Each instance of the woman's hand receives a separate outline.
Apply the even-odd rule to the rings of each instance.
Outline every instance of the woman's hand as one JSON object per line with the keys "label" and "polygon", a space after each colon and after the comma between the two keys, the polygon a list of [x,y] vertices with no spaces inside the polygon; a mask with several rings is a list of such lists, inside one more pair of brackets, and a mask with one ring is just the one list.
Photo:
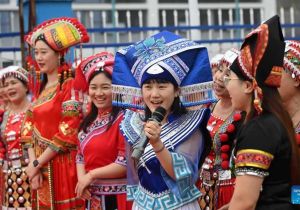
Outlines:
{"label": "woman's hand", "polygon": [[26,173],[29,178],[30,182],[40,171],[39,168],[33,166],[33,165],[32,161],[31,163],[29,163],[25,170]]}
{"label": "woman's hand", "polygon": [[93,180],[91,174],[91,172],[89,172],[87,173],[80,178],[78,178],[78,182],[75,189],[75,193],[77,194],[77,197],[82,198],[86,195],[86,188],[90,185]]}
{"label": "woman's hand", "polygon": [[31,189],[36,190],[42,187],[43,179],[42,174],[40,171],[37,175],[32,178],[30,182],[31,186]]}
{"label": "woman's hand", "polygon": [[149,139],[149,143],[152,145],[156,143],[160,140],[161,127],[160,126],[157,122],[153,121],[149,121],[145,123],[144,128],[145,134],[148,138]]}

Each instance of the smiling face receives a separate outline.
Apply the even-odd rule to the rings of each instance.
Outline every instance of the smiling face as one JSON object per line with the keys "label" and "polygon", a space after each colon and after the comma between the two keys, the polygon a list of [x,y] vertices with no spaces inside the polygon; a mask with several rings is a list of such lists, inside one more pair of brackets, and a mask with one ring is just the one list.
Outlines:
{"label": "smiling face", "polygon": [[99,110],[106,110],[111,109],[112,105],[112,82],[110,78],[108,78],[103,72],[98,74],[92,78],[89,84],[89,95],[92,102]]}
{"label": "smiling face", "polygon": [[36,42],[35,49],[34,48],[35,59],[42,74],[43,73],[47,73],[45,74],[52,73],[53,71],[57,71],[57,69],[59,65],[59,53],[51,49],[44,41],[40,40]]}
{"label": "smiling face", "polygon": [[225,64],[223,64],[223,65],[219,67],[217,71],[215,73],[213,77],[213,85],[214,91],[217,97],[220,98],[228,98],[229,96],[228,90],[227,89],[224,84],[223,80],[224,76],[229,76],[229,70]]}
{"label": "smiling face", "polygon": [[4,85],[5,89],[8,99],[11,103],[19,103],[22,101],[23,101],[27,94],[26,94],[28,89],[27,88],[20,80],[12,76],[5,78]]}
{"label": "smiling face", "polygon": [[238,78],[236,74],[233,71],[229,71],[229,76],[224,75],[224,83],[228,91],[229,95],[231,99],[232,105],[235,110],[244,111],[249,111],[252,103],[253,87],[251,82],[249,81],[245,81]]}
{"label": "smiling face", "polygon": [[173,103],[175,98],[179,95],[179,91],[173,84],[169,82],[159,83],[155,80],[150,80],[150,81],[143,84],[142,87],[142,93],[143,99],[146,105],[150,110],[152,112],[153,112],[160,106],[161,106],[167,110],[167,112],[166,117],[171,111],[171,107]]}

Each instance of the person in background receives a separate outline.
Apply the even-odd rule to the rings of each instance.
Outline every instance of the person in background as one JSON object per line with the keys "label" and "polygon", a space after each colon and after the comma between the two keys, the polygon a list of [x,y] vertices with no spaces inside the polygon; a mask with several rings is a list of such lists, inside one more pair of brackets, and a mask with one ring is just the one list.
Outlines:
{"label": "person in background", "polygon": [[[116,55],[113,76],[113,105],[130,108],[126,112],[123,120],[120,125],[127,142],[126,158],[127,162],[127,199],[133,201],[133,210],[142,210],[163,209],[167,210],[178,209],[200,209],[197,199],[201,194],[195,185],[198,170],[203,161],[203,157],[207,155],[211,140],[205,127],[210,113],[208,108],[200,108],[194,111],[187,111],[188,107],[212,102],[212,76],[206,48],[192,41],[183,38],[168,31],[164,31],[119,51]],[[140,158],[136,151],[137,147],[141,148],[141,144],[145,144],[145,149]],[[155,115],[161,116],[159,121],[153,119],[154,112],[159,112]],[[144,109],[144,112],[133,111],[132,109]]]}
{"label": "person in background", "polygon": [[20,140],[21,136],[21,132],[26,112],[30,105],[30,101],[27,97],[28,90],[28,71],[18,66],[9,66],[2,70],[3,72],[0,77],[0,80],[3,81],[3,87],[8,99],[10,103],[10,109],[5,111],[1,125],[0,158],[2,164],[3,164],[2,168],[3,176],[0,184],[3,190],[1,195],[2,201],[1,209],[31,209],[31,190],[28,177],[25,172],[25,168],[29,162],[27,148],[22,145]]}
{"label": "person in background", "polygon": [[289,113],[291,117],[296,134],[296,139],[300,150],[300,42],[293,40],[287,40],[286,43],[284,61],[284,70],[282,74],[281,85],[279,89],[278,89],[286,109]]}
{"label": "person in background", "polygon": [[285,45],[279,20],[279,16],[275,15],[247,35],[242,45],[239,55],[230,67],[230,76],[224,76],[224,82],[232,100],[232,106],[237,110],[241,110],[246,112],[246,120],[237,137],[237,142],[234,151],[236,180],[234,192],[231,200],[228,206],[223,207],[220,209],[239,210],[241,209],[246,210],[252,209],[261,210],[269,209],[276,210],[292,210],[297,208],[291,202],[291,187],[300,183],[300,175],[299,158],[292,121],[289,115],[285,110],[277,89],[280,85],[283,68],[283,62]]}
{"label": "person in background", "polygon": [[[4,86],[4,80],[2,80],[4,79],[0,80],[0,116],[2,119],[3,114],[9,107],[9,102]],[[3,78],[3,76],[2,76],[7,70],[5,67],[4,69],[0,69],[0,78]]]}
{"label": "person in background", "polygon": [[213,76],[214,92],[218,99],[217,103],[213,106],[211,115],[208,121],[207,128],[209,130],[212,141],[212,147],[209,154],[206,158],[200,170],[200,183],[197,183],[202,194],[199,200],[200,207],[204,210],[209,209],[217,209],[228,203],[229,203],[234,190],[235,176],[232,170],[233,165],[230,161],[235,142],[234,141],[239,127],[242,121],[242,114],[238,111],[234,111],[229,94],[223,82],[223,77],[228,74],[229,70],[228,68],[239,54],[239,52],[235,49],[231,49],[226,51],[220,60],[218,69]]}
{"label": "person in background", "polygon": [[125,146],[125,141],[119,127],[120,123],[123,118],[123,113],[121,109],[112,105],[112,90],[111,86],[112,80],[112,74],[114,62],[114,55],[107,52],[102,52],[89,57],[82,61],[79,67],[84,73],[88,87],[88,92],[91,102],[91,110],[83,120],[80,127],[78,137],[79,140],[77,160],[77,168],[78,182],[76,188],[77,196],[89,200],[88,209],[117,210],[128,210],[132,208],[130,202],[126,202],[126,169]]}
{"label": "person in background", "polygon": [[[32,188],[37,190],[37,199],[34,207],[38,209],[56,209],[54,210],[80,209],[84,208],[84,201],[76,197],[75,188],[77,183],[76,166],[75,162],[77,151],[77,136],[81,118],[81,102],[78,101],[79,90],[76,86],[76,81],[71,76],[70,67],[64,60],[64,56],[70,47],[80,43],[87,42],[89,38],[83,25],[74,18],[66,18],[62,17],[48,20],[39,25],[25,37],[26,42],[33,48],[35,61],[31,60],[30,70],[34,67],[35,75],[37,75],[35,88],[33,92],[35,100],[27,113],[25,124],[22,133],[22,140],[25,145],[28,145],[29,157],[30,162],[26,168],[26,172],[30,179]],[[42,74],[42,80],[39,84],[39,75]]]}
{"label": "person in background", "polygon": [[219,70],[221,66],[220,62],[224,55],[222,54],[216,54],[210,61],[211,71],[212,69],[212,75],[214,76],[215,73]]}

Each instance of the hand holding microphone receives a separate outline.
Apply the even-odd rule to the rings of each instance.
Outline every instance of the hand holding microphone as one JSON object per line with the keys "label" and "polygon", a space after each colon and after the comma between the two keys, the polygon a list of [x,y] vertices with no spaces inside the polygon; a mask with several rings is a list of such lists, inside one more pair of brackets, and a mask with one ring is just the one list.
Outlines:
{"label": "hand holding microphone", "polygon": [[[160,132],[156,132],[152,133],[151,134],[151,130],[153,130],[153,126],[160,126],[160,124],[164,118],[166,113],[166,110],[162,107],[158,107],[152,114],[151,118],[148,119],[149,127],[145,127],[145,130],[147,137],[146,139],[139,142],[139,143],[134,149],[132,153],[131,157],[137,160],[139,160],[142,155],[143,155],[145,148],[147,145],[149,141],[149,138],[154,139],[159,138]],[[157,131],[161,128],[160,127],[156,129],[158,129]],[[148,132],[149,130],[150,132]]]}

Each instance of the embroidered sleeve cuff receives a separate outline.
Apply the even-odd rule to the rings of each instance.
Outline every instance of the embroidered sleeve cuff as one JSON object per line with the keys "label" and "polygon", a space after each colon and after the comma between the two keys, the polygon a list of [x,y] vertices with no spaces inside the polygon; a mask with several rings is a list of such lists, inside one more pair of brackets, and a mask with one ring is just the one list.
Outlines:
{"label": "embroidered sleeve cuff", "polygon": [[170,177],[168,175],[161,167],[161,172],[164,179],[167,185],[172,191],[175,194],[181,197],[182,196],[188,192],[193,186],[192,175],[191,165],[184,156],[177,153],[173,153],[171,152],[173,167],[174,172],[175,174],[176,180],[174,180]]}
{"label": "embroidered sleeve cuff", "polygon": [[123,156],[119,155],[119,157],[118,155],[115,161],[116,164],[119,164],[125,166],[127,165],[127,162],[125,156]]}
{"label": "embroidered sleeve cuff", "polygon": [[237,152],[237,156],[235,162],[235,167],[237,168],[241,167],[254,168],[262,170],[268,170],[273,159],[273,155],[267,152],[259,150],[251,149],[242,149],[244,150],[240,150]]}
{"label": "embroidered sleeve cuff", "polygon": [[240,167],[236,169],[235,168],[235,172],[237,176],[249,175],[256,176],[263,178],[269,175],[269,173],[268,172],[261,169],[254,168],[248,167]]}
{"label": "embroidered sleeve cuff", "polygon": [[72,144],[69,143],[60,139],[59,137],[55,136],[54,135],[52,143],[50,144],[52,145],[54,150],[59,152],[63,152],[69,150],[76,149],[76,145]]}
{"label": "embroidered sleeve cuff", "polygon": [[23,147],[26,148],[33,148],[33,138],[30,136],[22,136],[20,141]]}
{"label": "embroidered sleeve cuff", "polygon": [[65,101],[62,105],[62,113],[64,117],[66,116],[70,117],[79,116],[79,115],[81,112],[81,106],[80,102],[79,102],[75,100],[67,100],[69,101]]}
{"label": "embroidered sleeve cuff", "polygon": [[79,164],[84,164],[85,162],[84,163],[84,159],[83,155],[79,154],[77,154],[76,157],[76,163]]}

